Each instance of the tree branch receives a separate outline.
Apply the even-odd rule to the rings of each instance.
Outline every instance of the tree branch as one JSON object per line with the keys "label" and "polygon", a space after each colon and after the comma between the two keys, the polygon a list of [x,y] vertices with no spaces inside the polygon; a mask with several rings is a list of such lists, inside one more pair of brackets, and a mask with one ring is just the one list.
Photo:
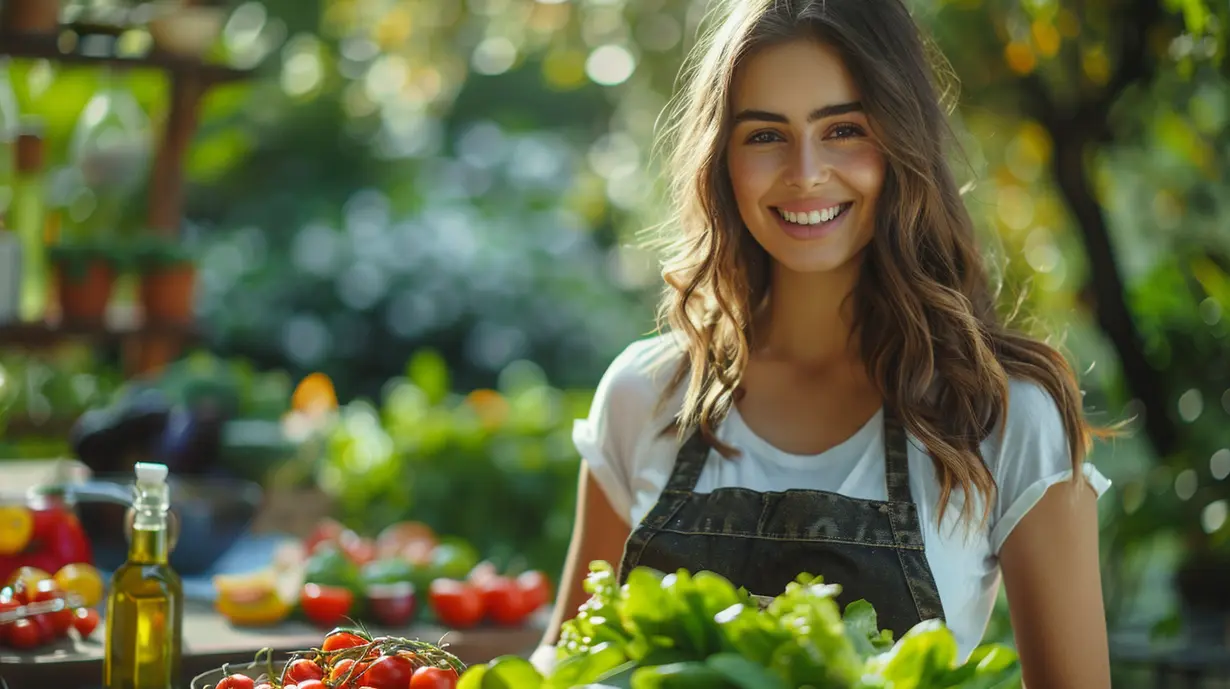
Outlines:
{"label": "tree branch", "polygon": [[1108,122],[1110,110],[1121,95],[1132,84],[1151,79],[1156,66],[1147,49],[1148,33],[1163,18],[1159,0],[1134,0],[1124,14],[1117,39],[1119,54],[1116,68],[1105,88],[1071,104],[1059,104],[1035,72],[1020,79],[1020,87],[1025,97],[1023,106],[1050,134],[1054,145],[1053,172],[1061,194],[1076,220],[1090,266],[1090,282],[1086,289],[1093,297],[1096,319],[1116,350],[1129,390],[1144,406],[1144,428],[1151,445],[1162,455],[1170,453],[1178,443],[1178,431],[1168,412],[1169,394],[1160,374],[1145,358],[1140,335],[1126,301],[1124,282],[1119,270],[1106,218],[1089,181],[1086,158],[1090,146],[1111,141],[1114,137]]}

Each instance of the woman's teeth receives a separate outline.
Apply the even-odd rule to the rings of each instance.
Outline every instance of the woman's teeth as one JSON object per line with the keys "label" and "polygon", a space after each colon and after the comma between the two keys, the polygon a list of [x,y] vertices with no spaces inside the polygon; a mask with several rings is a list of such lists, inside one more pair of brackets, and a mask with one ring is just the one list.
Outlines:
{"label": "woman's teeth", "polygon": [[846,211],[853,204],[849,203],[844,203],[821,210],[815,210],[808,212],[801,212],[797,213],[780,209],[775,209],[784,219],[792,223],[803,225],[813,225],[830,221],[836,218]]}

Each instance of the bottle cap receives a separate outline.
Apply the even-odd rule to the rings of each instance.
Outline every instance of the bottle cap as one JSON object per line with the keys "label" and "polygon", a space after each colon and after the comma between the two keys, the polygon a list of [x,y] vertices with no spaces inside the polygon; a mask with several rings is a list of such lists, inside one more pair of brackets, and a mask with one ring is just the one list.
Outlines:
{"label": "bottle cap", "polygon": [[149,484],[165,484],[168,473],[168,468],[165,464],[149,463],[135,463],[135,470],[138,483]]}

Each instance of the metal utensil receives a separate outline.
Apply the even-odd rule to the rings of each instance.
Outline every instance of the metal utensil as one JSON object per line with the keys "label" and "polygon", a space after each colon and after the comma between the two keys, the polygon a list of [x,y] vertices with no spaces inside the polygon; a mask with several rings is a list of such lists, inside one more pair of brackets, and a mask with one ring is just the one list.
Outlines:
{"label": "metal utensil", "polygon": [[38,615],[57,612],[67,609],[83,607],[85,600],[78,595],[70,593],[66,596],[47,601],[27,604],[8,611],[0,611],[0,625],[7,624]]}

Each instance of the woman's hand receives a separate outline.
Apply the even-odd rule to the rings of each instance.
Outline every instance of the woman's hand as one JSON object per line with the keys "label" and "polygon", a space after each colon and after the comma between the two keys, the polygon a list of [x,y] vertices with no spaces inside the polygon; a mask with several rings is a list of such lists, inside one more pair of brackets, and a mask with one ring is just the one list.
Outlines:
{"label": "woman's hand", "polygon": [[1017,647],[1020,655],[1025,686],[1050,689],[1107,689],[1111,688],[1107,634],[1099,564],[1098,519],[1095,492],[1082,477],[1077,482],[1065,481],[1051,487],[1038,504],[1026,515],[1007,538],[999,554]]}

